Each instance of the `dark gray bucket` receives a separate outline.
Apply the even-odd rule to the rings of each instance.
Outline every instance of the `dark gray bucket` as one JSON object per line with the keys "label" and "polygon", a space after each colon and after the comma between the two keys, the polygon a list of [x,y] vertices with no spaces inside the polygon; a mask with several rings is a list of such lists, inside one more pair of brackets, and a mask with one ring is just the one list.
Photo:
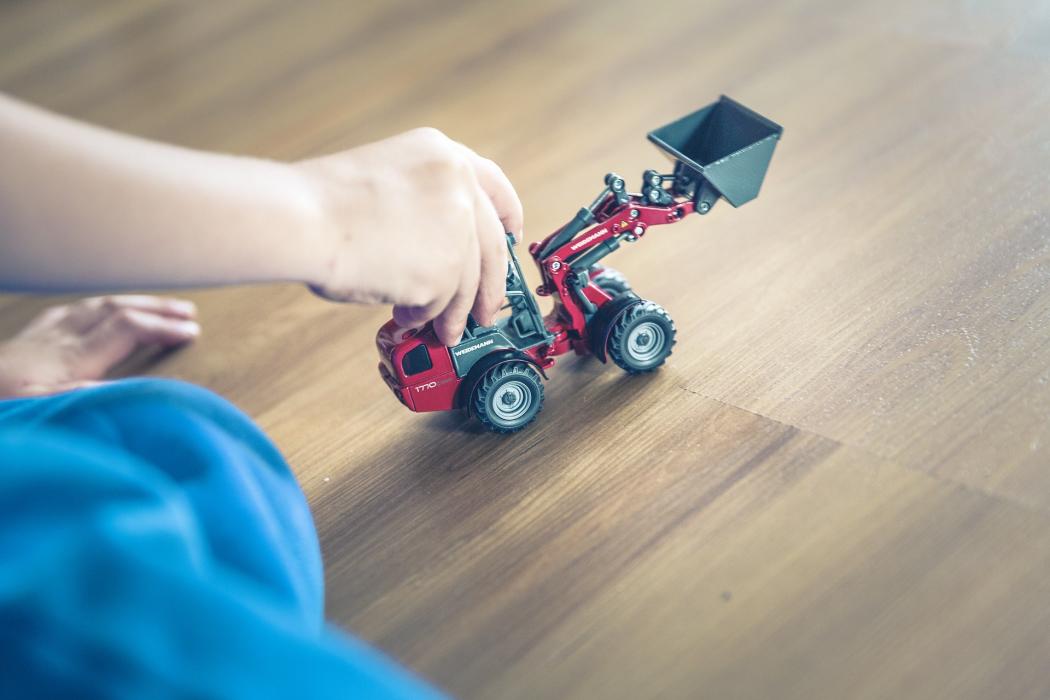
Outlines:
{"label": "dark gray bucket", "polygon": [[754,199],[758,194],[776,144],[783,130],[780,126],[724,95],[718,101],[649,133],[648,138],[677,161],[675,169],[675,189],[680,194],[695,198],[698,210],[705,213],[720,195],[735,207]]}

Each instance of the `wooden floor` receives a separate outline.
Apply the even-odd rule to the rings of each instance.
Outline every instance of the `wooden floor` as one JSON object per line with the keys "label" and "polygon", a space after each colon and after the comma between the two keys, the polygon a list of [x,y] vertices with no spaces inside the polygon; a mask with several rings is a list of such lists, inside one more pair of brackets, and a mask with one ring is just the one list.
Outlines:
{"label": "wooden floor", "polygon": [[[0,3],[0,89],[57,110],[119,129],[187,145],[290,159],[361,143],[413,126],[433,124],[503,164],[525,200],[528,239],[541,238],[593,197],[606,171],[617,169],[634,189],[643,169],[666,163],[645,140],[646,132],[726,92],[786,126],[760,199],[737,211],[722,203],[707,217],[661,230],[611,259],[645,296],[667,306],[680,328],[676,353],[659,374],[635,379],[594,361],[567,359],[552,374],[545,411],[529,431],[506,439],[481,433],[461,416],[410,414],[379,381],[372,337],[389,310],[329,305],[291,286],[196,292],[207,334],[196,346],[148,365],[147,372],[199,381],[236,401],[272,434],[295,467],[315,511],[326,559],[329,616],[452,693],[467,698],[1044,698],[1050,696],[1050,12],[1046,2],[735,0],[460,2],[409,0],[345,3],[6,0]],[[0,298],[0,333],[11,333],[48,300]]]}

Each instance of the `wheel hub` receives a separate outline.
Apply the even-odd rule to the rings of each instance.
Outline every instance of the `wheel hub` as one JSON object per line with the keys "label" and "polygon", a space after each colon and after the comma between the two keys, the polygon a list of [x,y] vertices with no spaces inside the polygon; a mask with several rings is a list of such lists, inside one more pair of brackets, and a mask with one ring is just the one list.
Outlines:
{"label": "wheel hub", "polygon": [[666,334],[663,328],[657,323],[650,321],[645,321],[634,327],[628,334],[626,345],[626,351],[635,362],[646,363],[655,360],[660,356],[664,349]]}
{"label": "wheel hub", "polygon": [[522,381],[512,380],[503,384],[494,392],[490,403],[493,414],[501,420],[510,422],[519,419],[527,413],[532,404],[532,394],[529,387]]}

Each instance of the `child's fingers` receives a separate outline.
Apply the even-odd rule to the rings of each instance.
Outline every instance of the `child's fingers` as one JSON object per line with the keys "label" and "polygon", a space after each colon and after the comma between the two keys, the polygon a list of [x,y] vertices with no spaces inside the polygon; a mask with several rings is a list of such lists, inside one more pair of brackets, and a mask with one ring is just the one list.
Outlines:
{"label": "child's fingers", "polygon": [[101,377],[113,366],[122,360],[141,344],[176,345],[191,341],[200,335],[200,327],[195,321],[168,317],[130,308],[121,308],[107,317],[82,337],[80,365],[75,375],[85,378]]}
{"label": "child's fingers", "polygon": [[518,242],[522,241],[524,224],[522,203],[511,182],[499,165],[492,161],[479,155],[467,147],[463,146],[473,167],[480,186],[491,201],[505,232],[513,233]]}
{"label": "child's fingers", "polygon": [[507,245],[505,233],[492,205],[483,194],[479,197],[478,212],[479,223],[478,229],[480,256],[480,279],[473,305],[472,313],[480,325],[492,325],[494,318],[502,306],[506,293],[507,259]]}
{"label": "child's fingers", "polygon": [[196,307],[192,302],[175,298],[146,295],[110,295],[83,299],[69,306],[68,311],[63,320],[63,325],[77,332],[84,332],[123,309],[135,310],[172,318],[189,320],[196,316]]}
{"label": "child's fingers", "polygon": [[[433,300],[425,304],[405,304],[395,305],[393,309],[393,318],[397,324],[403,328],[417,328],[422,326],[427,322],[433,320],[449,306],[451,300],[458,289],[459,285],[444,292],[439,292],[433,289],[425,290],[427,296],[438,294]],[[454,269],[449,272],[449,276],[461,276],[460,271]]]}
{"label": "child's fingers", "polygon": [[433,320],[448,306],[455,291],[448,295],[425,305],[394,305],[393,310],[393,319],[401,328],[419,328],[429,321]]}
{"label": "child's fingers", "polygon": [[480,275],[479,241],[474,237],[465,258],[461,273],[460,285],[447,305],[434,320],[434,330],[439,340],[444,344],[450,346],[458,343],[466,326],[466,319],[477,295]]}
{"label": "child's fingers", "polygon": [[394,306],[393,311],[393,320],[402,328],[419,328],[439,313],[441,309],[436,309],[431,306]]}
{"label": "child's fingers", "polygon": [[196,307],[194,303],[188,300],[164,296],[144,295],[114,295],[103,299],[110,299],[117,307],[136,309],[174,318],[191,319],[196,316]]}

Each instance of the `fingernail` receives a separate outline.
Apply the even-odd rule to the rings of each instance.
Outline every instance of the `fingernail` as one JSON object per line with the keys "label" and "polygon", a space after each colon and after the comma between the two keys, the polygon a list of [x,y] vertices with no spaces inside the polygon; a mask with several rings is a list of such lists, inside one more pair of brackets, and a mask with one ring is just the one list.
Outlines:
{"label": "fingernail", "polygon": [[193,302],[185,300],[175,300],[172,305],[176,312],[184,315],[191,316],[196,314],[196,306]]}
{"label": "fingernail", "polygon": [[188,335],[196,337],[201,334],[202,329],[199,323],[191,321],[183,323],[184,329]]}

